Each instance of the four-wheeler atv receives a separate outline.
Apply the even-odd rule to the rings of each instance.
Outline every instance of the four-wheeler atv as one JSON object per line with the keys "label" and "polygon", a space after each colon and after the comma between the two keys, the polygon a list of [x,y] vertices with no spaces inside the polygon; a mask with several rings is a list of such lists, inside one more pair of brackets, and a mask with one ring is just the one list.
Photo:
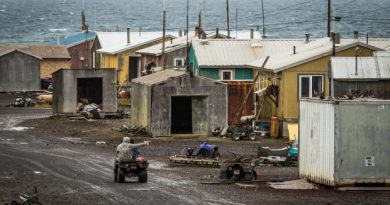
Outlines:
{"label": "four-wheeler atv", "polygon": [[241,139],[248,138],[253,141],[254,140],[256,139],[257,135],[254,131],[252,125],[248,124],[246,125],[239,126],[237,125],[233,125],[229,127],[227,131],[227,135],[228,137],[232,137],[233,140],[237,141]]}
{"label": "four-wheeler atv", "polygon": [[195,147],[193,147],[187,146],[183,148],[180,154],[183,156],[189,157],[208,158],[219,158],[220,156],[218,149],[219,148],[215,145],[209,145],[207,142],[203,142],[203,143]]}
{"label": "four-wheeler atv", "polygon": [[124,183],[125,179],[125,177],[138,177],[138,181],[141,183],[146,183],[147,181],[147,172],[148,164],[147,160],[142,157],[138,156],[135,160],[117,162],[118,164],[117,169],[114,170],[114,180],[115,182]]}
{"label": "four-wheeler atv", "polygon": [[220,180],[244,181],[247,181],[256,180],[257,176],[255,169],[255,164],[252,160],[252,159],[243,158],[243,156],[236,155],[235,153],[231,152],[231,153],[235,155],[235,159],[233,160],[226,160],[221,164],[220,169]]}

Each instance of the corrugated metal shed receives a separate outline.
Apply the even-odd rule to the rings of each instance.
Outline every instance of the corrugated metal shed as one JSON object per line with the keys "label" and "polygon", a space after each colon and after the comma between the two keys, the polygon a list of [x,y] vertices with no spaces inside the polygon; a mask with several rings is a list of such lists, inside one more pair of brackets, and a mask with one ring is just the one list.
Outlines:
{"label": "corrugated metal shed", "polygon": [[[356,65],[356,57],[331,57],[332,77],[335,79],[341,79],[350,80],[359,79],[363,80],[382,79],[390,79],[390,56],[384,56],[379,57],[357,57],[357,67]],[[356,67],[358,72],[356,74]]]}
{"label": "corrugated metal shed", "polygon": [[0,45],[0,53],[5,52],[9,50],[16,49],[23,52],[45,59],[69,59],[71,58],[65,45],[28,45],[6,44],[2,44],[4,45]]}
{"label": "corrugated metal shed", "polygon": [[133,79],[132,82],[150,86],[156,84],[161,83],[167,81],[172,78],[181,76],[185,75],[185,72],[183,71],[175,70],[171,69],[168,69],[164,70],[152,75],[148,75],[138,78]]}
{"label": "corrugated metal shed", "polygon": [[[162,32],[130,32],[130,44],[127,43],[127,32],[97,32],[97,37],[100,43],[102,48],[96,51],[102,53],[115,54],[133,48],[142,44],[147,43],[151,41],[161,39],[162,37]],[[174,33],[167,33],[165,37],[170,37],[175,38]]]}
{"label": "corrugated metal shed", "polygon": [[351,100],[340,100],[336,101],[313,99],[300,99],[299,151],[299,171],[300,177],[308,178],[311,181],[330,186],[349,186],[362,183],[365,184],[374,184],[381,185],[390,183],[390,161],[389,154],[390,150],[389,146],[390,142],[388,135],[390,128],[388,124],[390,113],[390,101],[386,100],[367,99]]}

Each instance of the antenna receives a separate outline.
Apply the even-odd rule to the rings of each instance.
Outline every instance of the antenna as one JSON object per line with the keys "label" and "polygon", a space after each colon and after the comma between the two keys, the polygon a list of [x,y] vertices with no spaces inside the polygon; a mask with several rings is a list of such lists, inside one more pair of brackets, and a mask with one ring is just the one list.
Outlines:
{"label": "antenna", "polygon": [[261,0],[262,10],[262,24],[263,28],[262,29],[263,34],[263,38],[266,38],[265,33],[265,22],[264,7],[263,0]]}
{"label": "antenna", "polygon": [[230,37],[230,29],[229,14],[229,0],[226,0],[226,4],[227,16],[227,35],[229,39]]}

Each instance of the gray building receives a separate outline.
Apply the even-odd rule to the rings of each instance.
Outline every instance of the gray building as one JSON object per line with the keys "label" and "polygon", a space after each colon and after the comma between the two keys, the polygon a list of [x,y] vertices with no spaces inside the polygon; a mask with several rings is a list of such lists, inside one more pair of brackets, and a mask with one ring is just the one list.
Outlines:
{"label": "gray building", "polygon": [[21,50],[16,49],[0,50],[0,92],[31,91],[36,91],[40,90],[40,62],[42,58]]}
{"label": "gray building", "polygon": [[54,114],[73,114],[77,113],[77,104],[82,98],[87,99],[89,103],[94,103],[101,106],[104,113],[112,113],[117,111],[117,104],[116,79],[117,75],[115,69],[61,69],[53,74],[53,102],[52,106]]}
{"label": "gray building", "polygon": [[390,99],[390,57],[389,53],[383,52],[377,52],[374,57],[331,57],[331,95],[337,97],[353,93],[351,92],[365,93],[370,92],[375,98],[386,99]]}
{"label": "gray building", "polygon": [[211,133],[211,129],[218,127],[223,127],[227,125],[227,86],[223,83],[202,77],[196,76],[191,76],[183,71],[178,71],[169,69],[132,80],[132,126],[142,126],[146,128],[147,132],[153,136],[169,136],[173,134],[199,134],[206,135]]}

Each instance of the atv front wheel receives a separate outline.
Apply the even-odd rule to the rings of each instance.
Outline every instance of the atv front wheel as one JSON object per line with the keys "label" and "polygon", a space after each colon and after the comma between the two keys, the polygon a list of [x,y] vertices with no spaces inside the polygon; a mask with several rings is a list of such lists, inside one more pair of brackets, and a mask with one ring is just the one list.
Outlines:
{"label": "atv front wheel", "polygon": [[240,140],[240,133],[236,133],[232,136],[233,140],[237,141]]}
{"label": "atv front wheel", "polygon": [[119,169],[118,172],[118,182],[120,183],[124,183],[125,179],[125,174],[123,170],[121,169]]}
{"label": "atv front wheel", "polygon": [[256,133],[250,133],[249,135],[249,139],[253,141],[256,139]]}
{"label": "atv front wheel", "polygon": [[141,170],[138,175],[139,178],[138,179],[140,183],[146,183],[147,181],[147,170],[143,169],[145,170]]}

